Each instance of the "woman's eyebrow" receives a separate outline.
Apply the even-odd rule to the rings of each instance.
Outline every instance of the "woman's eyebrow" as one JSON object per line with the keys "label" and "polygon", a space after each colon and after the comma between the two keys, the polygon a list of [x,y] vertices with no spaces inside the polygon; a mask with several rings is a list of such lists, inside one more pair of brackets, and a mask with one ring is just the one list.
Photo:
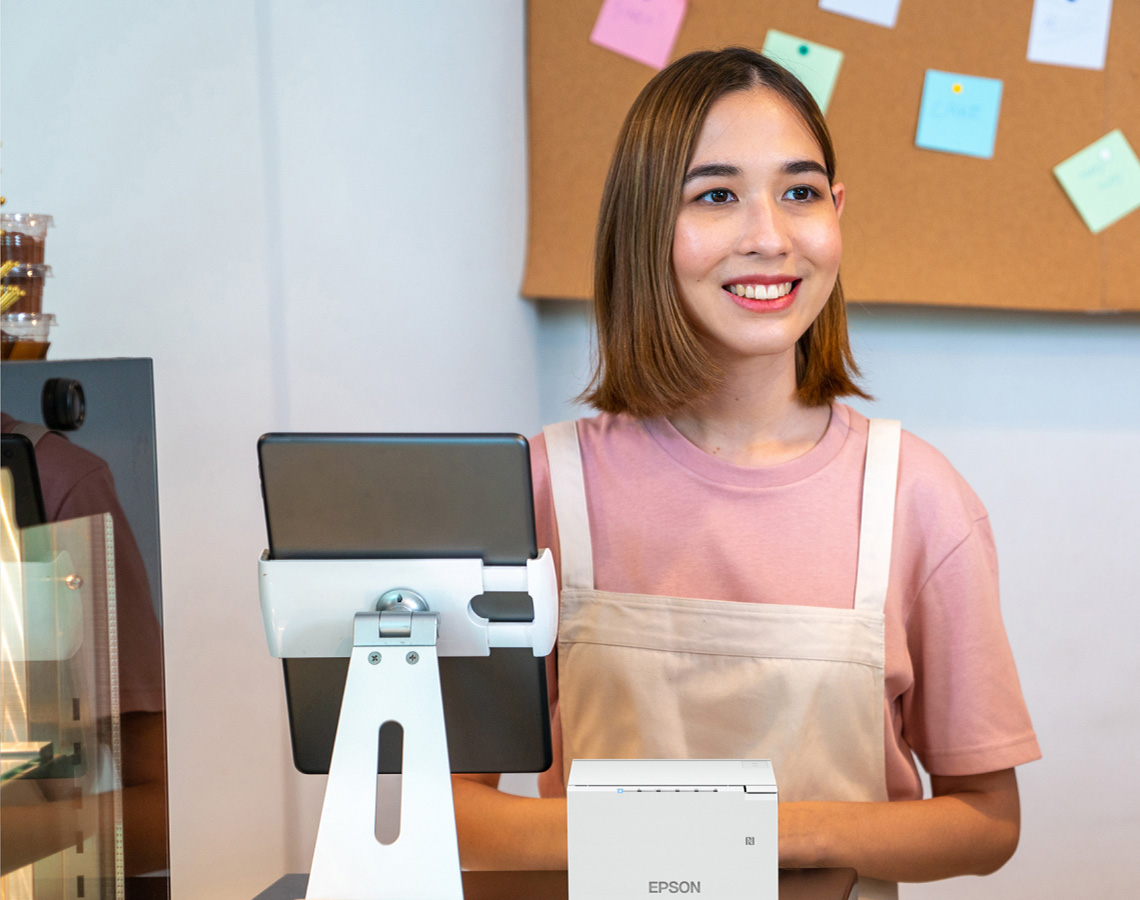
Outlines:
{"label": "woman's eyebrow", "polygon": [[720,163],[711,163],[697,166],[690,170],[686,175],[683,184],[699,178],[708,177],[735,177],[741,175],[741,170],[737,167],[732,165]]}
{"label": "woman's eyebrow", "polygon": [[829,178],[826,168],[817,161],[809,159],[802,159],[800,160],[793,160],[784,164],[783,169],[785,173],[794,175],[815,173],[821,175],[825,178]]}
{"label": "woman's eyebrow", "polygon": [[[710,163],[696,166],[686,174],[683,184],[700,178],[711,177],[727,178],[741,176],[741,169],[734,165],[723,163]],[[825,178],[829,177],[825,167],[817,161],[810,159],[800,159],[787,161],[782,167],[782,171],[789,175],[810,174],[819,174]]]}

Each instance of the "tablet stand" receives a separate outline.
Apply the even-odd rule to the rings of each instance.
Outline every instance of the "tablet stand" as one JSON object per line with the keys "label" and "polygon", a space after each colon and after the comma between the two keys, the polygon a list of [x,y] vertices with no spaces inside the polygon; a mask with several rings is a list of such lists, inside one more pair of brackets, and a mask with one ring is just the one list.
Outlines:
{"label": "tablet stand", "polygon": [[[462,889],[438,664],[439,655],[480,656],[499,646],[530,646],[537,658],[551,653],[557,628],[557,593],[552,557],[546,549],[524,566],[484,566],[481,560],[269,560],[264,553],[259,564],[260,593],[268,643],[273,656],[349,656],[350,660],[306,898],[313,900],[462,900]],[[379,728],[387,722],[399,722],[404,732],[399,836],[389,845],[375,838]],[[528,623],[493,623],[472,612],[470,600],[485,591],[524,591],[532,596],[534,620]]]}

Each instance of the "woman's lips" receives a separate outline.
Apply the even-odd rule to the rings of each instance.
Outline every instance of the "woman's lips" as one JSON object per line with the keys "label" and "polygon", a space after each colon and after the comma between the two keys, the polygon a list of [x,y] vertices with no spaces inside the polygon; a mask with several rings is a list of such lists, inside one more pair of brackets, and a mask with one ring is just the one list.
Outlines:
{"label": "woman's lips", "polygon": [[755,282],[735,282],[724,285],[723,289],[738,306],[754,311],[774,311],[786,308],[794,302],[801,280],[794,279],[785,281]]}

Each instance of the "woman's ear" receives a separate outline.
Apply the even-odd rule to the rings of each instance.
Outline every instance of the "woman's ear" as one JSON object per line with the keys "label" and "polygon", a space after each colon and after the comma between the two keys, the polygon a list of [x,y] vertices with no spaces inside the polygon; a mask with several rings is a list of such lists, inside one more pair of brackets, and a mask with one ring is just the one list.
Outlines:
{"label": "woman's ear", "polygon": [[841,183],[836,183],[831,186],[831,192],[835,209],[836,207],[837,217],[841,217],[844,205],[845,195],[845,186]]}

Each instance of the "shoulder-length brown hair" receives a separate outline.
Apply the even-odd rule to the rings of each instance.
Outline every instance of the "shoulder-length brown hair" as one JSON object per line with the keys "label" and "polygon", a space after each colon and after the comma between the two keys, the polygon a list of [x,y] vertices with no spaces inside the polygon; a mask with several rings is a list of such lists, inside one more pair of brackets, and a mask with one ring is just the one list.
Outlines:
{"label": "shoulder-length brown hair", "polygon": [[[711,393],[722,383],[723,375],[700,340],[681,304],[673,276],[672,247],[684,176],[709,109],[718,98],[730,93],[761,87],[774,91],[791,105],[814,136],[822,151],[829,183],[835,182],[835,155],[827,125],[815,101],[800,81],[777,63],[749,49],[736,47],[688,54],[661,71],[644,87],[626,117],[606,180],[596,234],[594,276],[597,352],[592,380],[580,398],[602,411],[649,417],[669,414]],[[843,291],[838,279],[821,313],[796,344],[797,397],[807,406],[818,406],[844,395],[867,396],[854,382],[859,373],[850,348]]]}

